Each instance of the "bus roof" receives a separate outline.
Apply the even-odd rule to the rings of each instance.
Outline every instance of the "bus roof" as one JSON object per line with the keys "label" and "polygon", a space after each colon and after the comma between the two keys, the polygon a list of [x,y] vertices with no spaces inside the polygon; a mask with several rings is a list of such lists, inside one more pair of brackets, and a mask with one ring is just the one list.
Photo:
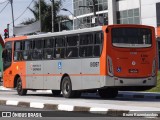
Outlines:
{"label": "bus roof", "polygon": [[94,27],[90,28],[79,29],[75,30],[65,31],[50,33],[41,34],[37,35],[21,36],[10,38],[5,39],[5,41],[12,41],[19,40],[30,39],[41,38],[52,37],[57,36],[61,36],[73,34],[84,33],[89,32],[93,32],[103,30],[103,28],[112,27],[140,27],[145,28],[143,27],[152,28],[150,29],[155,28],[150,26],[145,25],[131,24],[114,24],[116,25],[101,26]]}

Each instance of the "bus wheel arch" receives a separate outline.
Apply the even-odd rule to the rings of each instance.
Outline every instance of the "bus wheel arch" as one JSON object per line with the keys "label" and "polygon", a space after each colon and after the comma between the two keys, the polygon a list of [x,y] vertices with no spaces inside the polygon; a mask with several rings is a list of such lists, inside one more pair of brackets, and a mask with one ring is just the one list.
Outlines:
{"label": "bus wheel arch", "polygon": [[21,75],[16,75],[14,81],[14,86],[17,90],[18,95],[22,95],[20,96],[25,95],[27,94],[27,89],[23,89],[22,86],[22,80],[20,76]]}
{"label": "bus wheel arch", "polygon": [[62,95],[66,98],[71,98],[75,97],[75,91],[72,90],[72,82],[68,74],[64,74],[61,80],[61,87]]}
{"label": "bus wheel arch", "polygon": [[14,88],[18,87],[17,86],[17,83],[19,77],[20,79],[20,75],[18,73],[14,78]]}

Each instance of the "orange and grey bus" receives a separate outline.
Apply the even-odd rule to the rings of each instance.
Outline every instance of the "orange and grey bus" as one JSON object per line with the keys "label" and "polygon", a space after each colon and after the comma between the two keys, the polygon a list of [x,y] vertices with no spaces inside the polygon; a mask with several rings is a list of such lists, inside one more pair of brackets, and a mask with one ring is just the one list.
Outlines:
{"label": "orange and grey bus", "polygon": [[90,28],[52,33],[38,35],[24,36],[5,39],[4,62],[4,73],[3,77],[4,81],[4,86],[8,88],[17,88],[18,95],[25,95],[28,90],[52,90],[53,95],[58,95],[62,92],[63,96],[67,98],[76,97],[80,97],[81,93],[85,91],[97,91],[102,98],[113,98],[117,96],[119,90],[146,90],[156,86],[157,77],[157,61],[155,31],[153,27],[141,25],[111,25],[107,26],[101,26]]}

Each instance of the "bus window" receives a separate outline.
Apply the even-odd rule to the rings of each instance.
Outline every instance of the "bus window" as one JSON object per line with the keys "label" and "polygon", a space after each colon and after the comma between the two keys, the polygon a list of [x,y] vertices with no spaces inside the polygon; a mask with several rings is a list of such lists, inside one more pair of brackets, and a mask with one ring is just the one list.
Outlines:
{"label": "bus window", "polygon": [[93,34],[83,34],[85,35],[80,35],[80,52],[79,50],[80,57],[92,57],[93,55]]}
{"label": "bus window", "polygon": [[54,39],[52,38],[46,38],[48,39],[44,40],[44,59],[48,59],[49,60],[54,58],[53,53],[54,48],[53,50],[54,43]]}
{"label": "bus window", "polygon": [[31,52],[32,45],[32,41],[24,41],[24,51],[23,52],[24,60],[31,60],[32,58],[31,59],[31,54],[32,50]]}
{"label": "bus window", "polygon": [[33,40],[32,44],[33,44],[32,48],[33,48],[32,56],[33,60],[42,60],[43,56],[43,47],[44,41],[42,40]]}
{"label": "bus window", "polygon": [[12,60],[12,42],[7,42],[5,45],[5,49],[4,49],[2,57],[3,57],[3,59],[4,63],[3,61],[4,65],[2,66],[4,66],[4,70],[8,68],[9,67],[10,67]]}
{"label": "bus window", "polygon": [[144,28],[113,28],[112,31],[112,40],[113,46],[118,47],[151,47],[152,45],[152,38],[151,40],[152,33],[150,29]]}
{"label": "bus window", "polygon": [[94,46],[94,53],[93,51],[94,55],[95,56],[100,56],[100,55],[102,51],[102,46],[103,36],[102,32],[97,32],[99,33],[95,33]]}
{"label": "bus window", "polygon": [[23,42],[21,42],[17,41],[16,43],[15,41],[14,50],[14,60],[16,61],[20,61],[24,60],[23,54],[22,49],[23,51]]}
{"label": "bus window", "polygon": [[83,34],[85,35],[80,35],[80,45],[89,45],[93,44],[93,35],[91,34]]}
{"label": "bus window", "polygon": [[93,50],[93,46],[81,46],[80,49],[80,54],[79,52],[80,56],[81,57],[92,57],[93,56],[92,52]]}
{"label": "bus window", "polygon": [[65,58],[65,37],[60,37],[55,39],[55,46],[56,44],[55,48],[56,47],[54,51],[55,53],[54,57],[59,59],[60,58]]}
{"label": "bus window", "polygon": [[79,41],[78,36],[69,36],[67,39],[67,46],[66,57],[68,58],[72,58],[75,57],[73,58],[78,57],[78,49]]}

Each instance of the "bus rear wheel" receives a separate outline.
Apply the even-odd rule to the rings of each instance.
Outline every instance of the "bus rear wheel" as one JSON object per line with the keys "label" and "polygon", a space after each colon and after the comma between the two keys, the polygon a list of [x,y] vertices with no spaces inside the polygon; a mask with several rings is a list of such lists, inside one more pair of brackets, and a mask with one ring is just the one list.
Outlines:
{"label": "bus rear wheel", "polygon": [[101,98],[115,98],[118,94],[118,90],[114,88],[109,88],[105,89],[99,89],[98,92]]}
{"label": "bus rear wheel", "polygon": [[54,96],[59,96],[61,93],[61,91],[59,90],[52,90],[53,97]]}
{"label": "bus rear wheel", "polygon": [[25,95],[27,94],[27,90],[22,88],[22,81],[20,77],[19,77],[17,81],[17,91],[18,95],[22,95],[20,96]]}
{"label": "bus rear wheel", "polygon": [[75,97],[75,91],[72,90],[72,86],[70,78],[67,76],[65,77],[64,77],[62,82],[61,89],[62,93],[65,98],[71,98]]}

